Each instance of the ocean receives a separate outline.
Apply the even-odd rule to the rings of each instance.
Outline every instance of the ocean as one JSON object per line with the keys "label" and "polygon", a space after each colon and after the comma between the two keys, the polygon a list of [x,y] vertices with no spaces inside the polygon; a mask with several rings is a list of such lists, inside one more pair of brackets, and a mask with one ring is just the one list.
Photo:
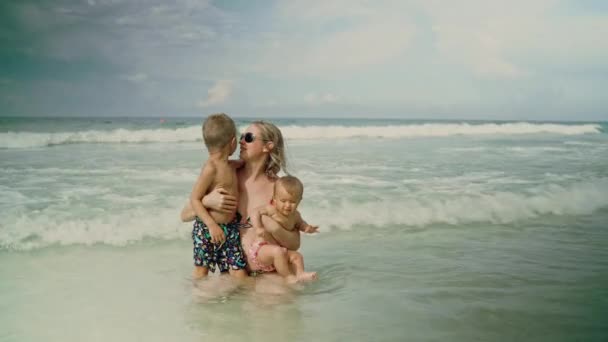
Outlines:
{"label": "ocean", "polygon": [[[303,237],[301,250],[308,270],[318,271],[319,281],[291,288],[276,287],[260,278],[253,287],[234,287],[230,281],[215,275],[201,284],[191,281],[192,261],[191,225],[179,222],[179,213],[207,155],[200,134],[201,118],[0,118],[0,341],[517,341],[608,341],[608,123],[598,122],[526,122],[330,119],[270,119],[280,127],[287,141],[288,171],[301,179],[306,187],[300,210],[306,220],[321,226],[319,235]],[[251,119],[236,118],[238,127],[243,130]]]}

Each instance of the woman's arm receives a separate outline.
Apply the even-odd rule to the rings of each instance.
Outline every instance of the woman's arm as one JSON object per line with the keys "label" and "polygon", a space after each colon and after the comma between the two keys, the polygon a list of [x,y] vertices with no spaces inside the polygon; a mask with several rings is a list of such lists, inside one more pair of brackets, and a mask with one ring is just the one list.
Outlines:
{"label": "woman's arm", "polygon": [[[205,208],[210,209],[217,211],[229,212],[233,212],[234,208],[236,208],[236,198],[232,195],[228,194],[228,192],[221,188],[219,188],[212,191],[208,194],[203,197],[202,203]],[[195,220],[196,214],[190,201],[187,201],[182,210],[180,216],[182,222],[189,222]]]}
{"label": "woman's arm", "polygon": [[[294,251],[298,250],[300,246],[300,231],[295,229],[291,231],[289,231],[283,228],[278,224],[272,224],[270,225],[265,225],[266,229],[272,236],[281,246]],[[262,220],[267,219],[272,220],[268,217],[263,217]]]}
{"label": "woman's arm", "polygon": [[203,197],[202,203],[205,208],[211,209],[216,211],[227,212],[234,212],[237,206],[237,201],[236,197],[228,193],[225,189],[221,188],[217,188],[212,191]]}
{"label": "woman's arm", "polygon": [[184,222],[189,222],[194,220],[196,216],[195,212],[190,203],[190,200],[188,200],[181,212],[180,217],[183,223]]}

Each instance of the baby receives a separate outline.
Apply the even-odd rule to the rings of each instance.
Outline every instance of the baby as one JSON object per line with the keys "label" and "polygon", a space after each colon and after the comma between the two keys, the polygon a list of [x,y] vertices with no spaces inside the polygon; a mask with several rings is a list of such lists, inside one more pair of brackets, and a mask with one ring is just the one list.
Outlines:
{"label": "baby", "polygon": [[[280,246],[268,231],[274,228],[285,229],[290,231],[297,229],[306,233],[313,233],[318,232],[318,227],[307,224],[302,218],[297,209],[303,194],[303,184],[294,176],[285,176],[278,179],[275,183],[273,197],[269,205],[266,205],[255,210],[251,218],[253,226],[256,230],[257,238],[249,247],[250,256],[249,265],[252,271],[270,272],[275,270],[289,283],[313,280],[317,278],[316,272],[304,272],[303,256],[298,251],[292,251]],[[266,226],[262,222],[263,215],[270,219],[265,220]]]}

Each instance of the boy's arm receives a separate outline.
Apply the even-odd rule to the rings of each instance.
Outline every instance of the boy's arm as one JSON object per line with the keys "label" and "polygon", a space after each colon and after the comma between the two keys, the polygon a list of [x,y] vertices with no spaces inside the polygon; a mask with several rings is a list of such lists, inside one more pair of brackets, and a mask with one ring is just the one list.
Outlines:
{"label": "boy's arm", "polygon": [[207,192],[212,183],[213,179],[215,178],[216,170],[214,166],[206,164],[203,168],[195,184],[190,197],[190,204],[196,215],[205,223],[209,230],[211,237],[211,242],[216,243],[223,244],[225,240],[225,236],[223,231],[211,216],[206,208],[202,205],[202,199]]}
{"label": "boy's arm", "polygon": [[300,231],[304,232],[309,234],[318,233],[318,230],[319,226],[317,225],[311,225],[304,221],[299,212],[296,212],[297,214],[295,227]]}

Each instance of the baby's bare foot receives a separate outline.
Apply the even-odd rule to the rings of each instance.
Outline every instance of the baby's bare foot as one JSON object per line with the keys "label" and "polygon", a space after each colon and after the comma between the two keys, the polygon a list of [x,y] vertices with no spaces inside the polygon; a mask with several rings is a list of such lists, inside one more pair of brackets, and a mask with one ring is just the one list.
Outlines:
{"label": "baby's bare foot", "polygon": [[315,272],[303,272],[299,274],[298,273],[297,278],[298,282],[313,281],[317,280],[317,273]]}
{"label": "baby's bare foot", "polygon": [[293,275],[290,275],[285,277],[285,280],[287,284],[294,284],[298,282],[299,280],[299,278]]}

